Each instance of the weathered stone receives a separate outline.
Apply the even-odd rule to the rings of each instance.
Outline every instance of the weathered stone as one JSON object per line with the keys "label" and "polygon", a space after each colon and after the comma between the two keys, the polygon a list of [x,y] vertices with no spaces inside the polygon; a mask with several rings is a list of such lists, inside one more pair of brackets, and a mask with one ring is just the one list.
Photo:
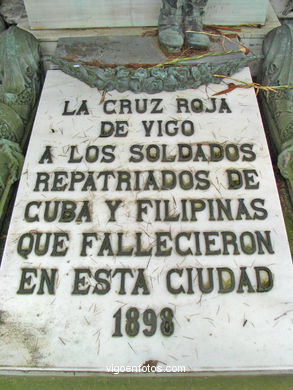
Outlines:
{"label": "weathered stone", "polygon": [[26,16],[26,12],[23,0],[2,0],[0,7],[0,12],[7,24],[18,24],[20,20]]}
{"label": "weathered stone", "polygon": [[[67,59],[74,62],[80,62],[84,64],[97,64],[113,66],[121,65],[123,66],[131,64],[154,65],[162,63],[171,60],[161,50],[156,37],[144,36],[121,36],[74,37],[66,38],[60,38],[56,47],[55,57],[59,59]],[[232,52],[231,54],[219,55],[186,62],[190,65],[192,64],[204,62],[222,63],[228,60],[243,58],[243,54],[239,52],[237,53],[232,51],[239,51],[239,45],[235,39],[235,43],[226,39],[225,44],[225,51]],[[222,38],[212,41],[209,53],[220,53],[224,52]]]}
{"label": "weathered stone", "polygon": [[156,38],[148,36],[143,37],[139,36],[101,36],[99,37],[85,37],[63,38],[59,39],[56,51],[56,57],[61,58],[67,58],[77,62],[90,63],[98,62],[104,65],[123,65],[131,63],[146,64],[155,64],[166,61],[168,59],[160,49]]}

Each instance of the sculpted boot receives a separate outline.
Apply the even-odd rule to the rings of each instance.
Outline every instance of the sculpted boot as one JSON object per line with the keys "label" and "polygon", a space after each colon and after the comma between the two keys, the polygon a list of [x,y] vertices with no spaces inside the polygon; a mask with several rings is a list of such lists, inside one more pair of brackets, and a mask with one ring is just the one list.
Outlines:
{"label": "sculpted boot", "polygon": [[183,12],[182,8],[183,0],[162,0],[162,6],[160,12],[158,24],[159,34],[159,40],[162,46],[170,53],[175,53],[179,52],[184,42],[184,36],[182,31],[183,17],[182,12]]}
{"label": "sculpted boot", "polygon": [[204,12],[205,5],[207,4],[207,0],[185,0],[183,11],[184,21],[184,30],[193,32],[186,32],[185,35],[187,43],[187,46],[193,47],[197,49],[207,49],[209,46],[209,40],[208,36],[197,32],[202,32],[202,19]]}

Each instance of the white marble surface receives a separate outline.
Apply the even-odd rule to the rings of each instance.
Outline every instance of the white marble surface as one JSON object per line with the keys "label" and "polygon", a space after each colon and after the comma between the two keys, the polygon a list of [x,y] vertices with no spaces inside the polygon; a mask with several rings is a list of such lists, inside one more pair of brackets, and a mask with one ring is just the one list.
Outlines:
{"label": "white marble surface", "polygon": [[[0,370],[77,371],[107,372],[111,366],[139,365],[149,360],[158,360],[160,367],[183,365],[188,372],[203,372],[290,371],[293,367],[292,333],[293,321],[292,265],[272,168],[254,90],[238,89],[226,95],[216,96],[217,108],[224,97],[232,113],[176,113],[176,98],[201,99],[205,107],[210,107],[213,94],[226,88],[225,84],[151,96],[112,92],[102,98],[100,92],[58,71],[48,71],[23,171],[10,228],[0,276],[1,289]],[[189,144],[195,152],[201,142],[207,154],[211,143],[221,144],[224,148],[231,144],[243,147],[239,159],[233,162],[224,157],[221,162],[209,161],[166,162],[129,162],[131,145],[136,144],[144,146],[165,144],[171,156],[175,156],[179,144]],[[149,171],[171,170],[177,173],[188,171],[194,175],[200,170],[207,171],[209,187],[185,190],[177,186],[171,190],[116,190],[118,171],[128,171],[133,178],[134,171]],[[79,171],[86,175],[91,171],[96,175],[106,170],[113,170],[115,178],[109,180],[109,189],[104,192],[100,179],[95,179],[97,191],[79,191],[84,181],[74,184],[74,191],[69,191],[67,181],[56,181],[57,188],[66,185],[65,191],[51,191],[52,183],[50,178],[48,192],[40,185],[38,192],[36,185],[37,171],[52,175],[58,171],[74,172]],[[29,218],[37,217],[38,205],[33,203],[25,220],[25,210],[31,202],[38,202],[42,211],[46,202],[60,200],[80,202],[88,201],[91,222],[60,222],[60,209],[56,221],[45,222],[42,212],[38,213],[39,221],[30,222]],[[117,252],[117,233],[125,233],[124,250],[135,246],[134,233],[142,233],[144,249],[155,247],[155,233],[164,232],[162,250],[172,249],[171,255],[157,256],[154,248],[152,255],[144,256],[97,255],[106,232],[111,233],[112,252]],[[103,106],[107,100],[128,99],[133,106],[135,99],[163,99],[159,106],[164,112],[156,114],[103,114]],[[192,121],[195,135],[156,136],[145,137],[141,121],[165,120]],[[37,255],[21,240],[25,233],[35,241],[37,232],[68,234],[68,238],[56,250],[66,255],[52,256],[52,241],[45,256]],[[78,290],[89,293],[73,295],[75,269],[90,269],[94,274],[97,269],[112,270],[111,290],[103,296],[93,293],[97,281],[81,273]],[[226,169],[256,170],[258,176],[248,183],[253,186],[259,182],[259,188],[228,190]],[[256,231],[269,234],[272,250],[263,247],[263,254],[245,254],[240,244],[240,236],[250,232],[256,238]],[[100,138],[101,121],[128,121],[128,133],[126,137]],[[107,145],[115,147],[115,160],[111,163],[101,162],[101,154],[96,162],[86,162],[84,156],[87,146],[102,148]],[[219,294],[219,282],[216,269],[227,267],[235,274],[236,287],[231,293]],[[178,222],[154,221],[155,201],[169,200],[173,216],[181,213]],[[198,199],[207,207],[198,213],[196,221],[182,221],[182,198],[187,200]],[[273,287],[269,292],[256,292],[255,267],[264,267],[273,273]],[[140,315],[140,333],[134,337],[127,336],[125,328],[125,313],[131,307],[138,308]],[[233,219],[212,217],[207,206],[208,199],[212,204],[231,198]],[[174,312],[174,334],[163,337],[160,328],[161,321],[159,314],[166,306]],[[207,276],[207,268],[214,268],[214,290],[206,294],[200,292],[197,271],[200,267]],[[144,336],[143,311],[153,309],[157,316],[157,330],[152,337]],[[191,271],[192,287],[188,293],[174,294],[168,290],[166,282],[167,274],[171,269],[183,269],[181,277],[173,272],[171,280],[172,287],[176,289],[182,284],[186,291],[188,280],[187,273]],[[56,269],[56,276],[51,295],[44,280],[44,294],[40,281],[41,269]],[[131,295],[139,269],[143,269],[149,293]],[[229,245],[227,254],[223,253],[222,235],[228,231],[235,234],[240,254],[234,254],[234,247]],[[65,101],[70,101],[66,111],[75,111],[83,100],[87,100],[88,115],[62,116]],[[192,232],[192,240],[182,237],[180,241],[181,251],[192,248],[193,255],[183,255],[175,251],[174,242],[179,232]],[[121,287],[119,275],[113,276],[114,269],[132,269],[134,278],[126,275],[125,294],[119,294]],[[248,292],[244,285],[242,293],[238,292],[241,267],[245,267],[253,292]],[[116,221],[109,221],[110,215],[106,200],[123,200],[116,213]],[[122,312],[121,337],[111,337],[115,330],[113,315],[121,308]],[[148,214],[142,214],[143,222],[136,221],[138,206],[140,200],[150,200],[153,207],[146,204]],[[89,239],[85,256],[81,256],[82,234],[97,233],[97,239]],[[221,252],[208,255],[203,238],[204,232],[219,232],[218,236],[210,236],[210,252]],[[76,146],[82,161],[69,163],[70,146]],[[51,146],[52,162],[39,163],[46,146]],[[243,212],[242,219],[235,220],[239,202],[246,205],[248,212]],[[199,233],[202,254],[195,252],[195,231]],[[243,80],[250,80],[249,71],[245,69],[234,77]],[[264,216],[264,208],[269,215],[264,219],[248,219],[254,215]],[[27,294],[17,294],[21,284],[21,271],[24,276],[22,290]],[[109,110],[115,109],[119,111],[118,104],[107,103]],[[252,199],[261,199],[254,210],[251,206]],[[252,145],[253,156],[245,144]]]}

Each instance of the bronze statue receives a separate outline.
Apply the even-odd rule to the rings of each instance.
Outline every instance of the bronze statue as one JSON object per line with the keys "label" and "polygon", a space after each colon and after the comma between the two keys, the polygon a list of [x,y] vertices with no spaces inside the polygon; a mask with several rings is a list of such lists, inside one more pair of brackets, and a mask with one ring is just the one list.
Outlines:
{"label": "bronze statue", "polygon": [[266,121],[268,125],[271,137],[278,152],[278,166],[282,174],[289,182],[291,196],[293,202],[293,91],[292,87],[293,83],[293,25],[282,25],[269,33],[265,38],[263,48],[263,52],[265,57],[262,68],[260,80],[263,85],[277,86],[286,86],[291,87],[275,93],[263,94],[262,99],[263,107]]}
{"label": "bronze statue", "polygon": [[187,46],[199,49],[207,49],[209,46],[209,41],[208,36],[202,33],[202,19],[207,0],[162,0],[162,6],[160,12],[158,24],[159,32],[159,40],[162,46],[170,53],[176,53],[180,51],[185,41]]}
{"label": "bronze statue", "polygon": [[283,16],[287,16],[291,13],[293,12],[293,0],[288,0],[288,3],[285,8],[283,12],[282,13]]}
{"label": "bronze statue", "polygon": [[5,30],[6,26],[5,27],[5,23],[2,17],[0,15],[0,33]]}
{"label": "bronze statue", "polygon": [[0,223],[2,217],[12,184],[19,178],[23,160],[23,153],[22,148],[26,137],[31,127],[33,112],[37,102],[41,87],[41,83],[39,45],[37,40],[29,33],[14,26],[0,33]]}

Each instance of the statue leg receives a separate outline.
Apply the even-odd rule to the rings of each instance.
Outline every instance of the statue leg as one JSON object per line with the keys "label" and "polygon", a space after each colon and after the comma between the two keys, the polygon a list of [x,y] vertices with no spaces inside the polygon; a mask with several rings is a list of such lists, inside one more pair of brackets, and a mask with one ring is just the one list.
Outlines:
{"label": "statue leg", "polygon": [[186,36],[187,45],[199,49],[207,49],[209,46],[209,40],[208,36],[197,32],[202,32],[202,18],[204,13],[204,9],[207,3],[207,0],[185,0],[183,11],[184,15],[184,27],[185,31],[193,31],[191,32],[186,32],[185,36]]}
{"label": "statue leg", "polygon": [[158,24],[159,34],[159,40],[162,46],[170,53],[177,53],[181,48],[184,42],[184,36],[182,31],[183,19],[183,11],[182,6],[183,4],[183,0],[162,0],[162,6],[160,12]]}

